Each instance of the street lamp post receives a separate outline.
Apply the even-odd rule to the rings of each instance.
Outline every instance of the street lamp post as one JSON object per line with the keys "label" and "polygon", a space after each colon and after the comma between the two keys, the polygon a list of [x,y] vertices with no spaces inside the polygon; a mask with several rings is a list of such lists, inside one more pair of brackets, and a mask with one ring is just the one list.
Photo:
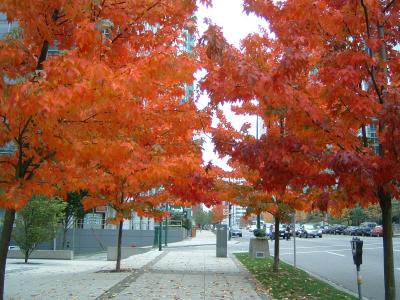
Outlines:
{"label": "street lamp post", "polygon": [[158,241],[159,245],[158,244],[159,248],[159,251],[162,251],[162,218],[159,223]]}
{"label": "street lamp post", "polygon": [[[168,233],[168,217],[166,217],[165,220],[165,238],[164,236],[165,242],[165,247],[169,246],[167,245]],[[168,211],[168,204],[166,204],[166,211]]]}
{"label": "street lamp post", "polygon": [[229,202],[228,207],[228,219],[229,227],[228,240],[231,240],[232,235],[231,232],[231,210],[232,206],[231,202]]}
{"label": "street lamp post", "polygon": [[293,243],[294,249],[294,266],[296,269],[296,226],[295,228],[296,222],[296,211],[294,211],[293,216],[293,241],[294,245]]}
{"label": "street lamp post", "polygon": [[[260,214],[257,214],[257,229],[260,230],[261,228],[261,218]],[[258,140],[258,130],[259,132],[258,125],[258,115],[256,115],[256,140]]]}

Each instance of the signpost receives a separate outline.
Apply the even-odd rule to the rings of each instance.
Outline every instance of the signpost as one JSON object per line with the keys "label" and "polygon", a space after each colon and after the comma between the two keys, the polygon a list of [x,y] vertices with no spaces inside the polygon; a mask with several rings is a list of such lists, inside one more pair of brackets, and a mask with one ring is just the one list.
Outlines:
{"label": "signpost", "polygon": [[294,245],[293,243],[294,249],[294,266],[296,269],[296,213],[294,210],[293,217],[293,239]]}

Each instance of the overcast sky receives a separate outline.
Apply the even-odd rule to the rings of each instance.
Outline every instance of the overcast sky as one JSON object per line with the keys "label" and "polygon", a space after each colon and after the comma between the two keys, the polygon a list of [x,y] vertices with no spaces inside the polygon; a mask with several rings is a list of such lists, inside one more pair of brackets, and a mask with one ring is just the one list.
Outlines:
{"label": "overcast sky", "polygon": [[[240,41],[250,33],[259,32],[259,25],[265,27],[267,23],[253,15],[248,15],[243,12],[242,0],[217,0],[213,2],[213,7],[209,8],[202,6],[199,9],[196,14],[199,31],[201,36],[208,26],[203,22],[204,18],[210,18],[213,23],[221,27],[227,42],[237,47],[240,47]],[[240,129],[244,122],[248,122],[252,124],[251,132],[255,132],[256,116],[239,116],[232,113],[229,107],[224,107],[224,111],[227,118],[236,129]],[[213,145],[208,137],[205,137],[206,143],[204,144],[203,159],[206,163],[212,161],[219,166],[227,170],[227,167],[223,160],[219,160],[213,152]],[[200,107],[205,106],[208,101],[207,95],[201,95],[199,103]]]}

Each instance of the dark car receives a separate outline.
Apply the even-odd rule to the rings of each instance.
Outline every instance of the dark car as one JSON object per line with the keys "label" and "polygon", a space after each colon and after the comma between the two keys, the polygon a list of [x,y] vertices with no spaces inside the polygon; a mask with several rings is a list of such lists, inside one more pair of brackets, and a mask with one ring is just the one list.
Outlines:
{"label": "dark car", "polygon": [[321,228],[322,229],[322,233],[324,234],[328,234],[331,233],[332,227],[331,225],[326,225]]}
{"label": "dark car", "polygon": [[241,230],[236,228],[237,229],[231,229],[231,237],[242,237],[242,232]]}
{"label": "dark car", "polygon": [[351,226],[347,227],[344,231],[345,236],[346,235],[350,235],[353,236],[357,235],[357,232],[359,227],[357,226]]}
{"label": "dark car", "polygon": [[377,226],[371,230],[371,236],[373,236],[382,237],[383,235],[383,226],[381,225],[379,225]]}
{"label": "dark car", "polygon": [[338,235],[342,235],[346,234],[344,232],[347,226],[343,225],[339,225],[335,227],[333,231],[333,234]]}
{"label": "dark car", "polygon": [[302,228],[302,226],[298,224],[296,224],[295,227],[295,231],[296,237],[299,236],[300,236]]}
{"label": "dark car", "polygon": [[335,234],[335,231],[338,226],[341,226],[337,224],[333,224],[335,225],[329,225],[328,228],[326,228],[324,233],[329,234]]}
{"label": "dark car", "polygon": [[[281,238],[285,238],[286,236],[286,226],[288,225],[279,225],[279,237]],[[274,239],[275,237],[275,231],[274,226],[273,226],[271,234],[269,235],[271,239]],[[291,237],[291,233],[290,231],[290,235]]]}

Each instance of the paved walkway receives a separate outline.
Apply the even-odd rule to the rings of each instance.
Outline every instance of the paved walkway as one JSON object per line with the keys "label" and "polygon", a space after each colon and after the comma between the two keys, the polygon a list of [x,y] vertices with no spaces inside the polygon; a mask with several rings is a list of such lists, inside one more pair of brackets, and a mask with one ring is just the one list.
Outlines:
{"label": "paved walkway", "polygon": [[[266,299],[266,297],[256,293],[255,283],[247,271],[243,269],[235,257],[217,258],[215,251],[201,249],[200,245],[207,245],[215,243],[215,235],[208,231],[202,231],[194,238],[172,244],[161,252],[154,250],[122,260],[122,268],[131,269],[130,272],[116,273],[103,272],[113,268],[116,262],[98,261],[66,261],[32,260],[33,264],[25,265],[16,260],[8,260],[6,276],[6,299],[95,299],[99,300],[108,299],[183,299],[203,300],[226,299]],[[190,246],[194,247],[188,251]]]}

